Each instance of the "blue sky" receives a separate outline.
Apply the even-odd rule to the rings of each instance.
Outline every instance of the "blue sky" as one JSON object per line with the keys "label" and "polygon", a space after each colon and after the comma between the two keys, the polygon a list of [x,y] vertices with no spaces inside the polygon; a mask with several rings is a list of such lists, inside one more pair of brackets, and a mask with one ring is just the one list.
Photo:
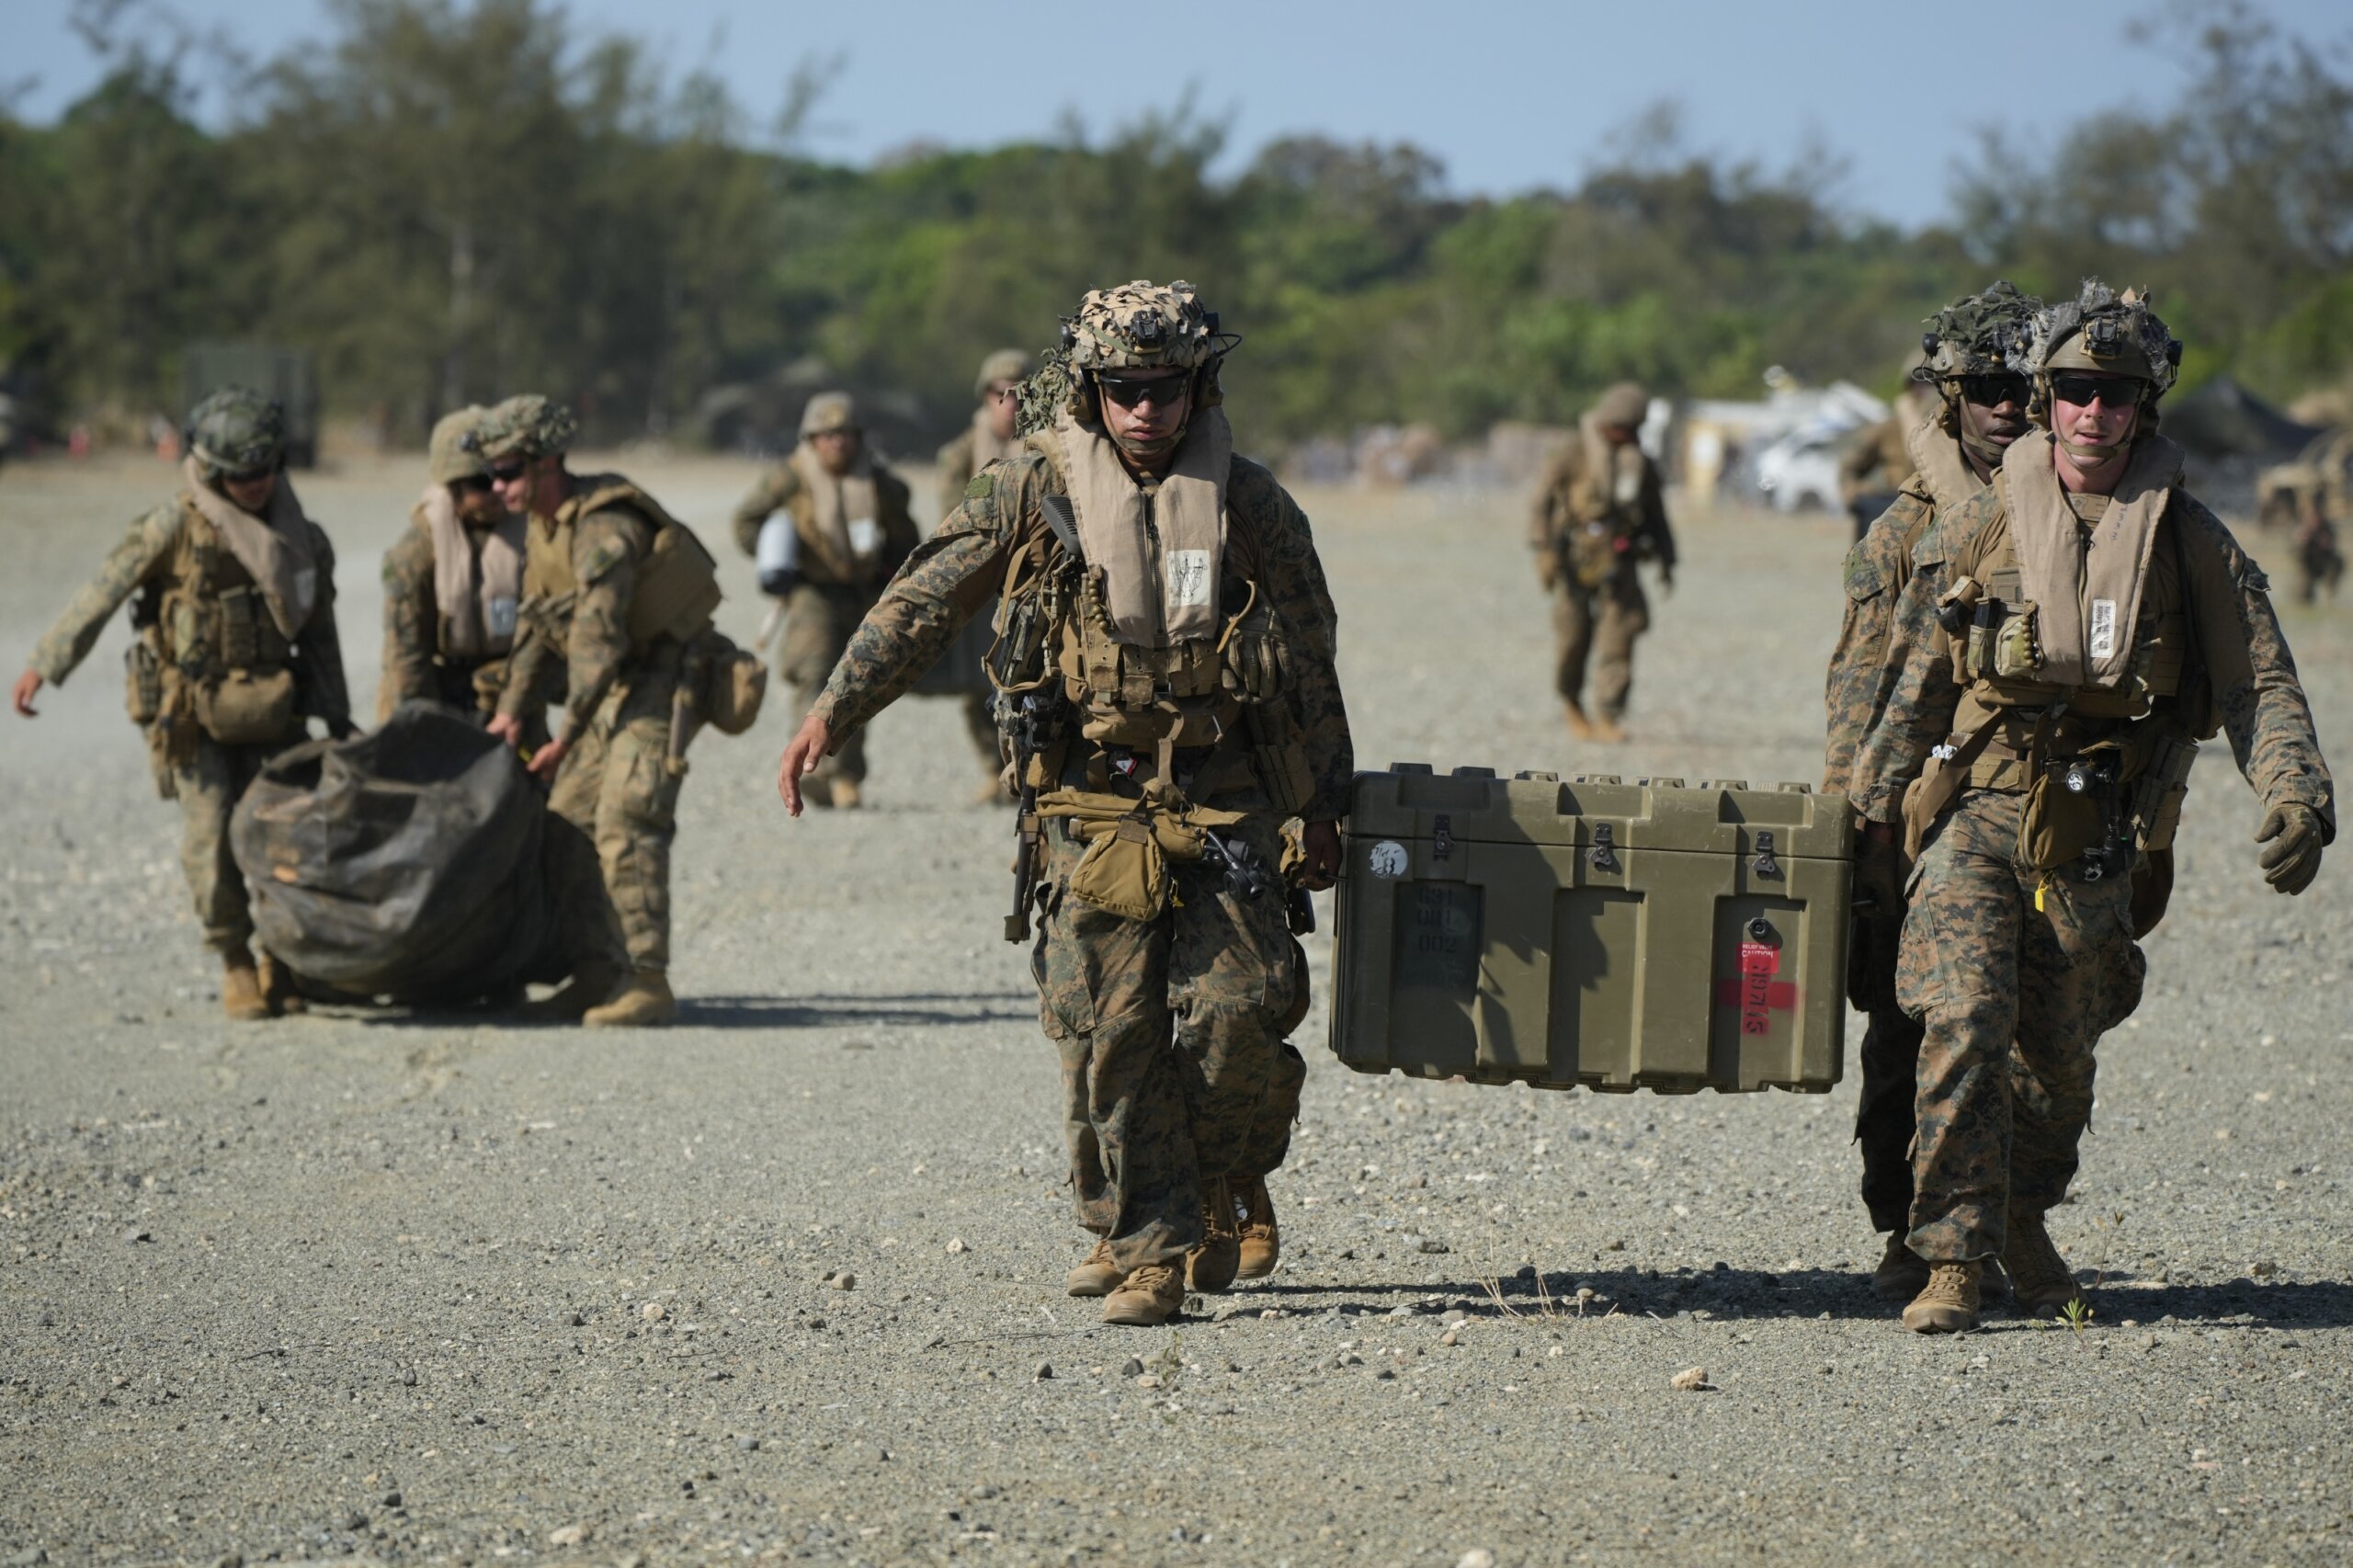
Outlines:
{"label": "blue sky", "polygon": [[[710,67],[765,120],[798,60],[840,56],[846,63],[818,109],[810,152],[858,164],[915,142],[980,146],[1050,135],[1069,111],[1097,133],[1194,90],[1201,111],[1231,121],[1234,159],[1287,132],[1415,142],[1441,158],[1455,192],[1501,194],[1572,182],[1606,151],[1609,134],[1663,98],[1680,104],[1688,145],[1781,169],[1824,150],[1845,166],[1832,197],[1846,209],[1919,224],[1944,212],[1953,168],[1995,121],[2030,142],[2101,108],[2154,108],[2186,79],[2178,29],[2153,47],[2127,40],[2134,20],[2175,14],[2165,0],[2076,0],[2064,6],[1988,0],[1966,7],[1855,0],[1779,5],[1653,2],[1606,7],[1518,0],[1384,6],[1312,0],[1204,0],[1153,7],[1044,1],[995,6],[864,0],[829,6],[718,0],[571,0],[578,24],[647,39],[674,68]],[[16,85],[17,113],[46,120],[92,84],[101,68],[66,25],[72,0],[5,0],[11,45],[0,82]],[[329,31],[323,0],[184,1],[170,9],[199,28],[220,28],[261,54]],[[2339,0],[2260,0],[2259,13],[2347,61],[2353,15]],[[1964,15],[1987,64],[1972,71],[1947,36]]]}

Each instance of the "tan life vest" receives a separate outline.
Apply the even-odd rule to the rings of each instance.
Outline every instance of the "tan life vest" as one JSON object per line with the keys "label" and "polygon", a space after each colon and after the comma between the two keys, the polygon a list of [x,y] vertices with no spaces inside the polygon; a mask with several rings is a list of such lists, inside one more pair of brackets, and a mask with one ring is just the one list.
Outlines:
{"label": "tan life vest", "polygon": [[1580,422],[1577,438],[1580,461],[1565,485],[1566,516],[1562,519],[1570,567],[1581,585],[1591,589],[1608,580],[1632,559],[1630,543],[1641,531],[1645,517],[1643,502],[1646,460],[1638,443],[1613,445],[1601,433],[1598,421],[1589,413]]}
{"label": "tan life vest", "polygon": [[[1104,570],[1068,547],[1077,541],[1074,511],[1012,551],[987,667],[993,683],[1011,696],[1057,682],[1075,715],[1079,739],[1156,755],[1177,748],[1218,746],[1247,766],[1233,771],[1235,783],[1253,775],[1279,811],[1293,815],[1312,800],[1313,781],[1288,699],[1294,688],[1288,631],[1261,580],[1257,540],[1233,517],[1219,566],[1219,614],[1214,635],[1154,647],[1121,638],[1114,624]],[[1041,433],[1025,443],[1044,459],[1052,482],[1047,506],[1069,507],[1064,454],[1057,441]],[[1064,754],[1031,758],[1029,782],[1050,790],[1059,782]],[[1201,780],[1195,793],[1213,793],[1219,784]]]}

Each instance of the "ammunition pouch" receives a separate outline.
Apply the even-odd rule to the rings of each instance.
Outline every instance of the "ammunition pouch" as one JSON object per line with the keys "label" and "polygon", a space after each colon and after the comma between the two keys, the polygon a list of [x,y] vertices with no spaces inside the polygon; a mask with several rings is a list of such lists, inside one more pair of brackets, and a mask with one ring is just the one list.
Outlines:
{"label": "ammunition pouch", "polygon": [[295,673],[283,665],[261,670],[233,668],[217,680],[194,686],[195,718],[202,732],[220,744],[229,745],[264,744],[282,740],[297,726]]}
{"label": "ammunition pouch", "polygon": [[1155,779],[1139,799],[1072,788],[1039,795],[1036,809],[1040,819],[1068,821],[1071,831],[1089,842],[1067,884],[1071,893],[1090,904],[1127,919],[1148,920],[1165,911],[1170,896],[1169,861],[1200,861],[1207,850],[1204,831],[1239,824],[1244,814],[1199,807]]}

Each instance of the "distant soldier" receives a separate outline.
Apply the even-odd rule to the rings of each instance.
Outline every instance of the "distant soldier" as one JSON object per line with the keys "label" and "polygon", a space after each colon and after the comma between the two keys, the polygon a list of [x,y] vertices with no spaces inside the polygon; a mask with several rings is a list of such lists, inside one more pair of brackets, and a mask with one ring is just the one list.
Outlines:
{"label": "distant soldier", "polygon": [[[757,484],[734,513],[733,525],[738,544],[758,562],[762,589],[782,599],[785,622],[776,674],[791,687],[796,723],[808,712],[862,618],[922,538],[909,512],[909,487],[870,454],[850,394],[835,392],[814,394],[804,406],[796,449]],[[809,782],[806,798],[818,806],[859,807],[866,770],[862,733],[852,735]]]}
{"label": "distant soldier", "polygon": [[1877,841],[1903,836],[1914,871],[1897,973],[1898,1000],[1926,1025],[1916,1079],[1910,1247],[1931,1270],[1902,1317],[1917,1333],[1964,1331],[1976,1324],[1984,1261],[1999,1256],[2018,1305],[2035,1316],[2059,1313],[2083,1291],[2047,1231],[2044,1215],[2067,1196],[2092,1108],[2097,1040],[2138,1006],[2146,962],[2133,937],[2131,871],[2147,850],[2169,845],[2185,785],[2185,748],[2221,729],[2263,805],[2259,863],[2277,892],[2299,893],[2313,881],[2335,828],[2333,784],[2262,574],[2213,515],[2181,488],[2181,452],[2154,430],[2156,403],[2176,378],[2181,347],[2141,296],[2087,280],[2076,298],[2038,311],[2018,369],[2032,378],[2036,430],[2009,444],[1992,484],[1937,521],[1938,572],[1915,574],[1898,602],[1890,655],[1899,673],[1859,753],[1857,801]]}
{"label": "distant soldier", "polygon": [[670,858],[686,736],[676,729],[682,687],[689,691],[688,649],[708,628],[719,597],[714,574],[700,544],[646,493],[619,474],[575,475],[564,464],[577,426],[568,408],[533,394],[506,400],[489,412],[475,437],[501,506],[531,519],[518,645],[490,730],[517,744],[532,703],[560,668],[565,690],[563,732],[533,752],[529,771],[553,783],[549,807],[594,843],[597,869],[566,865],[558,901],[608,896],[625,945],[628,972],[613,975],[581,963],[571,985],[541,1007],[549,1016],[574,1016],[591,1027],[654,1026],[676,1017],[670,983]]}
{"label": "distant soldier", "polygon": [[[992,463],[1009,458],[1021,450],[1017,435],[1020,385],[1031,372],[1030,358],[1022,350],[1006,347],[992,354],[983,362],[974,388],[980,403],[967,429],[941,449],[938,458],[944,515],[952,514],[972,481]],[[985,618],[974,620],[932,674],[916,687],[917,693],[953,692],[961,697],[967,728],[985,775],[975,798],[983,802],[1010,802],[1001,777],[1004,761],[984,663],[993,637],[991,622]]]}
{"label": "distant soldier", "polygon": [[[383,558],[384,648],[377,709],[380,724],[403,702],[424,699],[488,720],[496,710],[516,635],[527,544],[527,519],[504,508],[493,492],[487,461],[464,443],[478,433],[487,409],[471,405],[438,421],[428,443],[428,484],[412,512],[412,525]],[[526,713],[525,741],[533,747],[546,740],[543,716],[535,706]]]}
{"label": "distant soldier", "polygon": [[[1634,382],[1612,385],[1581,421],[1576,437],[1553,463],[1542,482],[1531,514],[1529,536],[1540,582],[1552,597],[1556,644],[1556,683],[1573,737],[1614,743],[1626,739],[1621,722],[1631,689],[1632,645],[1648,625],[1648,606],[1637,568],[1645,560],[1659,564],[1662,585],[1671,590],[1677,552],[1663,506],[1660,476],[1636,438],[1648,409],[1647,392]],[[1597,652],[1591,716],[1584,701],[1587,659]]]}
{"label": "distant soldier", "polygon": [[1909,444],[1912,431],[1930,415],[1933,404],[1914,369],[1907,372],[1913,377],[1897,398],[1889,416],[1859,431],[1839,460],[1840,497],[1852,520],[1858,540],[1890,504],[1916,470]]}
{"label": "distant soldier", "polygon": [[[1887,701],[1896,671],[1887,661],[1893,607],[1915,573],[1915,551],[1940,515],[1952,512],[1986,485],[2010,444],[2029,431],[2029,382],[2009,366],[2008,355],[2024,348],[2036,302],[2000,280],[1981,293],[1956,301],[1929,319],[1915,384],[1935,390],[1935,411],[1905,432],[1909,473],[1894,499],[1847,557],[1845,616],[1826,681],[1827,738],[1824,790],[1856,796],[1855,749]],[[1875,1229],[1888,1235],[1873,1286],[1886,1299],[1908,1301],[1926,1286],[1929,1267],[1905,1245],[1914,1191],[1910,1150],[1914,1129],[1913,1099],[1922,1026],[1896,1004],[1894,973],[1904,905],[1894,845],[1866,842],[1858,846],[1857,892],[1867,905],[1850,968],[1850,1001],[1867,1015],[1856,1135],[1863,1160],[1862,1196]],[[1989,1293],[1999,1286],[1998,1264],[1991,1264],[1984,1285]]]}
{"label": "distant soldier", "polygon": [[246,887],[231,853],[229,825],[234,804],[270,756],[306,738],[306,718],[316,717],[339,739],[354,730],[334,608],[334,552],[324,531],[306,517],[283,472],[287,440],[283,410],[261,394],[233,387],[213,392],[193,409],[184,436],[183,492],[138,521],[40,643],[12,694],[17,713],[33,718],[35,696],[45,683],[62,683],[87,654],[116,609],[135,593],[128,698],[131,718],[144,729],[158,791],[183,808],[182,861],[206,941],[222,959],[222,1006],[232,1018],[255,1019],[303,1009],[289,975],[264,952],[256,964]]}
{"label": "distant soldier", "polygon": [[[1235,454],[1218,381],[1227,341],[1189,285],[1139,282],[1088,293],[1064,326],[1063,347],[1025,390],[1024,449],[989,470],[869,614],[781,760],[779,790],[798,815],[802,780],[828,752],[902,694],[972,619],[1000,603],[1007,672],[1020,695],[1021,865],[1028,872],[1007,935],[1025,937],[1033,906],[1043,921],[1032,960],[1043,1028],[1062,1055],[1065,1129],[1078,1221],[1096,1245],[1065,1282],[1071,1295],[1103,1297],[1105,1323],[1158,1324],[1180,1310],[1189,1269],[1198,1289],[1229,1282],[1244,1261],[1233,1190],[1279,1161],[1299,1084],[1280,1042],[1303,982],[1281,897],[1282,823],[1300,820],[1300,885],[1331,885],[1354,757],[1334,660],[1335,613],[1305,517],[1267,470]],[[1272,1213],[1267,1207],[1251,1257],[1274,1267]]]}

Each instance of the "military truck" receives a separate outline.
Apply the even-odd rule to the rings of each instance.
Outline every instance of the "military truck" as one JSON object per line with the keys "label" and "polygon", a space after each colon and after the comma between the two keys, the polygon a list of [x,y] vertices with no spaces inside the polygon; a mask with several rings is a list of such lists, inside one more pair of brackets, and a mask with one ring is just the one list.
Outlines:
{"label": "military truck", "polygon": [[321,418],[321,403],[315,357],[308,351],[250,340],[205,340],[188,344],[183,353],[184,406],[192,406],[210,392],[224,385],[244,386],[278,400],[285,411],[288,431],[287,460],[290,467],[306,469],[316,466]]}

